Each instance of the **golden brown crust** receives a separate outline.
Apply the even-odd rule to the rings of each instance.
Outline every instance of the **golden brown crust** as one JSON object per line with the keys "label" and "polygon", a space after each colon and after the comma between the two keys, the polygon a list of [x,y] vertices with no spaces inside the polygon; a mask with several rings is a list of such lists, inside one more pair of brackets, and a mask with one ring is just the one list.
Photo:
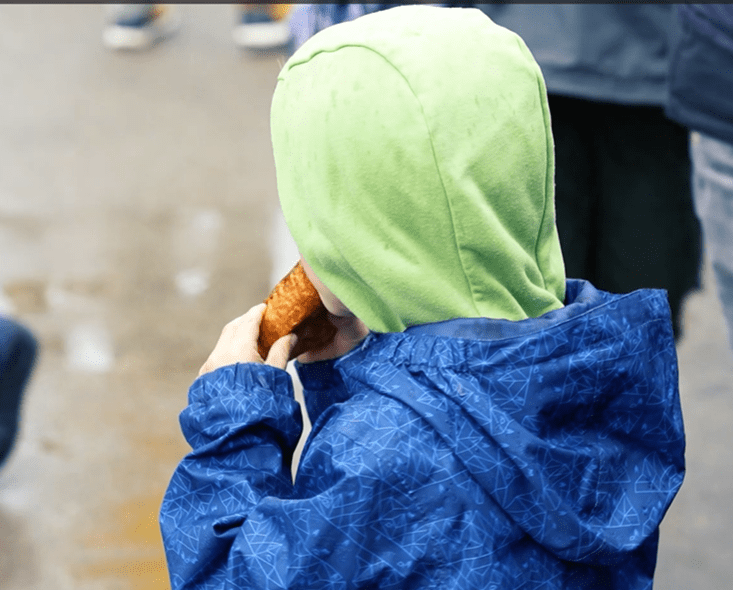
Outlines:
{"label": "golden brown crust", "polygon": [[337,328],[328,320],[328,313],[321,300],[317,291],[308,278],[300,262],[273,288],[265,302],[267,306],[263,315],[258,342],[258,350],[261,357],[265,359],[270,348],[277,339],[294,331],[298,337],[298,342],[290,354],[291,359],[308,350],[318,350],[326,346],[333,339]]}

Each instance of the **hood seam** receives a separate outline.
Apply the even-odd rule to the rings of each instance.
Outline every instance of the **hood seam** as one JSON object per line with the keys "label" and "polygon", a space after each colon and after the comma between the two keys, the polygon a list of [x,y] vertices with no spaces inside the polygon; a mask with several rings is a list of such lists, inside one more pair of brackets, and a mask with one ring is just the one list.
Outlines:
{"label": "hood seam", "polygon": [[[442,340],[457,341],[471,343],[499,343],[518,338],[523,338],[525,336],[513,337],[497,340],[483,340],[441,335],[417,335],[415,336],[405,335],[412,338],[431,338],[435,340]],[[396,352],[391,355],[390,361],[398,366],[423,368],[424,367],[434,368],[437,366],[427,361],[419,361],[415,362],[406,354],[401,361],[396,358],[397,354]],[[447,370],[449,369],[456,374],[475,374],[476,370],[476,366],[460,366],[471,362],[469,361],[463,361],[459,364],[442,367]],[[634,328],[640,330],[652,324],[659,322],[665,322],[664,318],[653,318]],[[620,334],[611,334],[601,339],[592,342],[594,345],[603,343],[609,340],[619,340]],[[573,356],[577,350],[561,357]],[[569,319],[555,326],[559,326],[571,320]],[[536,335],[537,333],[528,334],[529,337]],[[531,364],[518,366],[533,366]],[[535,356],[532,360],[537,360]],[[557,357],[547,357],[552,359]],[[408,354],[411,355],[412,351]]]}
{"label": "hood seam", "polygon": [[[294,67],[308,63],[317,55],[324,53],[334,53],[343,48],[351,47],[365,49],[380,57],[402,78],[419,106],[421,114],[430,143],[432,158],[438,175],[450,216],[455,249],[468,290],[471,295],[471,305],[478,317],[483,317],[476,304],[476,294],[467,272],[457,235],[454,211],[453,205],[446,189],[441,170],[436,153],[432,132],[427,120],[422,103],[406,76],[383,54],[371,47],[358,43],[349,43],[330,49],[322,49],[309,56],[307,60],[302,60],[288,66],[288,72]],[[278,81],[283,80],[282,73],[278,77]]]}
{"label": "hood seam", "polygon": [[[542,110],[543,123],[545,124],[544,133],[546,163],[544,173],[544,204],[540,223],[535,243],[534,253],[536,266],[539,270],[542,281],[542,287],[549,292],[544,265],[540,262],[538,252],[541,242],[541,238],[546,221],[547,214],[548,186],[550,183],[554,183],[554,174],[551,178],[548,170],[551,159],[554,165],[554,138],[552,137],[551,118],[547,96],[547,92],[541,72],[535,71],[538,93]],[[517,42],[523,55],[529,54],[530,62],[534,63],[537,70],[539,68],[534,58],[524,42],[518,38]],[[548,138],[548,125],[550,129]],[[554,189],[553,191],[553,201],[554,199]],[[552,223],[555,224],[555,218]]]}

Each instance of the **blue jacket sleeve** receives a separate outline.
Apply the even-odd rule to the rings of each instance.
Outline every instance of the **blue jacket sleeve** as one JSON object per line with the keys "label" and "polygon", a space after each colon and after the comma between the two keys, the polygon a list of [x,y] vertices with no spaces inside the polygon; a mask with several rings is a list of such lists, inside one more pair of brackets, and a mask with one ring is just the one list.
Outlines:
{"label": "blue jacket sleeve", "polygon": [[300,408],[294,399],[290,376],[284,371],[264,365],[238,364],[221,368],[197,379],[189,390],[189,405],[180,415],[181,430],[193,451],[182,460],[172,477],[161,508],[160,522],[173,588],[218,588],[229,574],[229,555],[238,529],[250,513],[268,497],[287,498],[292,490],[290,467],[293,451],[302,432]]}
{"label": "blue jacket sleeve", "polygon": [[[393,457],[388,461],[369,447],[355,441],[354,428],[371,429],[372,425],[353,416],[343,416],[338,403],[325,410],[318,423],[320,434],[312,436],[300,464],[298,480],[292,485],[289,461],[301,431],[300,409],[293,398],[290,377],[286,372],[262,365],[249,364],[226,367],[197,379],[190,390],[189,406],[181,413],[181,427],[193,450],[176,469],[162,504],[160,521],[173,590],[228,588],[246,589],[295,588],[341,589],[352,584],[374,584],[387,588],[408,576],[416,555],[426,543],[415,542],[429,530],[450,530],[461,517],[458,507],[438,523],[420,524],[426,516],[434,514],[438,500],[430,493],[423,508],[406,511],[405,507],[415,503],[412,492],[424,485],[415,478],[404,478],[403,473],[432,473],[416,464],[397,468]],[[403,460],[412,462],[425,455],[424,449],[417,449]],[[337,373],[327,372],[321,385],[328,389]],[[399,429],[387,428],[389,436],[406,437]],[[380,416],[386,413],[375,407],[367,415]]]}

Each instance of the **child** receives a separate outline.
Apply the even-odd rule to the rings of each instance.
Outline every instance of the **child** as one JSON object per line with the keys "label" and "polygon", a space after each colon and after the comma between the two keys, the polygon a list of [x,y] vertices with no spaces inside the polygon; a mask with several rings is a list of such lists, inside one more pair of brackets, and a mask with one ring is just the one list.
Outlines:
{"label": "child", "polygon": [[181,427],[193,450],[176,470],[162,505],[160,519],[173,588],[278,588],[651,589],[660,522],[682,482],[684,442],[670,312],[664,291],[644,290],[625,295],[604,294],[585,281],[565,280],[553,206],[553,145],[542,73],[521,39],[474,9],[404,5],[324,29],[300,47],[281,71],[272,104],[272,136],[281,206],[308,273],[340,329],[336,342],[324,351],[302,355],[297,366],[313,426],[293,484],[289,464],[303,426],[285,366],[293,337],[282,337],[263,364],[255,349],[262,304],[228,325],[189,393],[189,405],[181,414]]}

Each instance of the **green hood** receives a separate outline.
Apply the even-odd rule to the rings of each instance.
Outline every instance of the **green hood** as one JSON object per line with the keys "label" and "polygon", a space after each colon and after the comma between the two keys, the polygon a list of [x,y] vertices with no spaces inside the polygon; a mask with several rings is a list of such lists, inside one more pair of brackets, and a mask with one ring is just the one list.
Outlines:
{"label": "green hood", "polygon": [[564,268],[554,217],[554,156],[546,91],[540,69],[519,36],[495,24],[477,9],[400,6],[325,29],[304,43],[282,68],[272,102],[271,127],[279,195],[285,220],[301,253],[324,284],[371,329],[380,332],[401,331],[408,326],[463,317],[485,317],[522,320],[562,307],[565,285]]}

